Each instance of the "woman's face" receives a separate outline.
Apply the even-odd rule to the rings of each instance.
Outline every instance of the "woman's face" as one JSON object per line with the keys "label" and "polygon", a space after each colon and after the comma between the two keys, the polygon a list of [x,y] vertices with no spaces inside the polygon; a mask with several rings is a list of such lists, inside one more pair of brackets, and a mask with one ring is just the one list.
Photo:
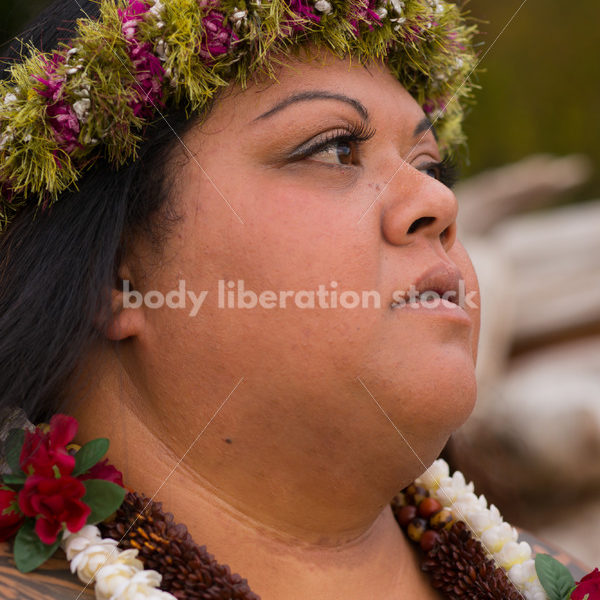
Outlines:
{"label": "woman's face", "polygon": [[[279,71],[277,83],[256,84],[243,91],[237,88],[218,99],[207,121],[189,132],[183,141],[193,157],[178,169],[173,193],[182,219],[166,246],[162,266],[144,280],[131,276],[139,292],[183,290],[207,296],[198,310],[188,294],[184,308],[144,309],[144,326],[135,340],[135,379],[148,390],[156,412],[169,419],[165,398],[179,398],[190,430],[199,431],[233,388],[244,378],[203,437],[207,440],[263,440],[271,453],[290,463],[325,449],[328,462],[336,452],[354,455],[360,469],[369,461],[374,474],[389,467],[373,459],[395,451],[417,474],[436,457],[449,435],[469,416],[475,397],[474,367],[479,317],[476,279],[469,258],[456,238],[457,201],[451,190],[439,180],[441,155],[420,107],[381,63],[364,66],[326,54],[313,61],[293,60]],[[462,285],[467,298],[464,309],[445,302],[432,309],[418,301],[418,291],[452,292]],[[367,306],[340,307],[340,294],[372,292]],[[258,294],[271,290],[255,308],[240,308],[240,288]],[[394,306],[412,286],[415,303]],[[380,448],[366,454],[363,448],[376,442]],[[351,306],[357,296],[345,295],[345,306]],[[331,291],[338,292],[337,307],[332,307]]]}

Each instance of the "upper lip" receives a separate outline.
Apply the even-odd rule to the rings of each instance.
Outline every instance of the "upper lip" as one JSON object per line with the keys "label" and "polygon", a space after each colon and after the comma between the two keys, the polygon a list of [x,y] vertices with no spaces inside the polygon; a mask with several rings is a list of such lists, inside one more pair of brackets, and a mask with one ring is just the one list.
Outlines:
{"label": "upper lip", "polygon": [[462,273],[454,264],[446,263],[439,263],[425,271],[412,285],[420,294],[428,291],[437,293],[440,297],[458,305],[459,299],[459,288],[462,277]]}

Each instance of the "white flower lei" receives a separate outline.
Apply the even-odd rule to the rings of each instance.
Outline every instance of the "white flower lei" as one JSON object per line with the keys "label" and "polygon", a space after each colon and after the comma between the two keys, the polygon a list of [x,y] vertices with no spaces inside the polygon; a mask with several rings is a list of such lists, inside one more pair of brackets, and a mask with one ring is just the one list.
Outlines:
{"label": "white flower lei", "polygon": [[117,549],[118,541],[108,538],[102,538],[99,529],[92,525],[86,525],[79,532],[72,534],[67,531],[62,539],[61,546],[70,562],[70,569],[72,573],[76,572],[80,580],[87,585],[94,584],[95,596],[97,600],[177,600],[172,594],[157,589],[162,579],[162,575],[153,570],[143,570],[143,564],[137,557],[138,551],[134,549],[124,550]]}
{"label": "white flower lei", "polygon": [[464,521],[473,534],[496,563],[506,571],[510,580],[527,600],[548,600],[537,575],[530,545],[524,541],[518,542],[518,531],[504,520],[496,506],[492,504],[488,507],[486,498],[482,495],[478,497],[473,491],[474,487],[472,482],[467,484],[461,471],[456,471],[450,476],[448,463],[438,458],[423,475],[415,480],[415,484],[427,489],[431,497],[436,499],[453,514],[455,518]]}

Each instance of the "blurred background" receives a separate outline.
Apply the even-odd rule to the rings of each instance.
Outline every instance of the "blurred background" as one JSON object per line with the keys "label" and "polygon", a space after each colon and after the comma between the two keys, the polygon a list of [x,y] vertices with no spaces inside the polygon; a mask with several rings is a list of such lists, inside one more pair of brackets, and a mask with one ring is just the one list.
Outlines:
{"label": "blurred background", "polygon": [[[600,168],[600,26],[599,0],[525,0],[473,0],[465,6],[481,24],[481,55],[485,54],[477,80],[482,88],[465,124],[470,146],[462,166],[463,180],[456,190],[461,207],[460,232],[479,274],[483,297],[482,328],[478,367],[479,401],[473,417],[454,437],[447,451],[452,463],[474,481],[478,490],[499,506],[506,519],[558,545],[589,567],[600,565]],[[0,0],[0,45],[23,28],[29,18],[51,2],[44,0]]]}

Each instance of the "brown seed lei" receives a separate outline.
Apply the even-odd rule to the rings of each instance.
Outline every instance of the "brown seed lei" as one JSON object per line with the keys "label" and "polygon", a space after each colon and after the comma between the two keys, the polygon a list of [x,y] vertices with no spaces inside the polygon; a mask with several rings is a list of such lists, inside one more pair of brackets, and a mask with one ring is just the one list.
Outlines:
{"label": "brown seed lei", "polygon": [[[121,549],[136,548],[146,569],[157,570],[162,576],[161,589],[172,594],[179,600],[260,600],[259,596],[252,592],[246,580],[231,572],[229,566],[220,564],[207,551],[205,546],[196,545],[184,525],[175,523],[172,514],[163,512],[161,503],[152,501],[137,493],[129,492],[112,520],[99,525],[103,536],[118,540]],[[522,596],[510,581],[505,572],[489,559],[481,543],[474,538],[464,522],[455,520],[450,512],[446,509],[422,487],[413,484],[392,500],[392,509],[398,522],[412,541],[419,544],[423,553],[422,569],[430,575],[434,589],[441,591],[450,600],[522,600]]]}
{"label": "brown seed lei", "polygon": [[422,551],[422,570],[430,575],[433,587],[441,592],[450,600],[523,600],[523,596],[509,579],[505,571],[494,563],[489,557],[482,545],[473,535],[464,522],[454,519],[452,513],[443,507],[439,501],[429,496],[429,492],[423,487],[411,484],[392,501],[392,508],[397,521],[413,542],[418,543]]}
{"label": "brown seed lei", "polygon": [[157,570],[162,576],[161,589],[173,595],[179,600],[260,600],[260,597],[251,591],[246,580],[241,578],[238,574],[232,574],[228,566],[219,564],[207,551],[205,546],[196,545],[184,525],[175,523],[171,514],[163,512],[161,503],[152,501],[140,494],[129,492],[114,519],[107,523],[99,525],[103,537],[109,537],[119,541],[119,546],[125,549],[134,548],[138,550],[145,569]]}

